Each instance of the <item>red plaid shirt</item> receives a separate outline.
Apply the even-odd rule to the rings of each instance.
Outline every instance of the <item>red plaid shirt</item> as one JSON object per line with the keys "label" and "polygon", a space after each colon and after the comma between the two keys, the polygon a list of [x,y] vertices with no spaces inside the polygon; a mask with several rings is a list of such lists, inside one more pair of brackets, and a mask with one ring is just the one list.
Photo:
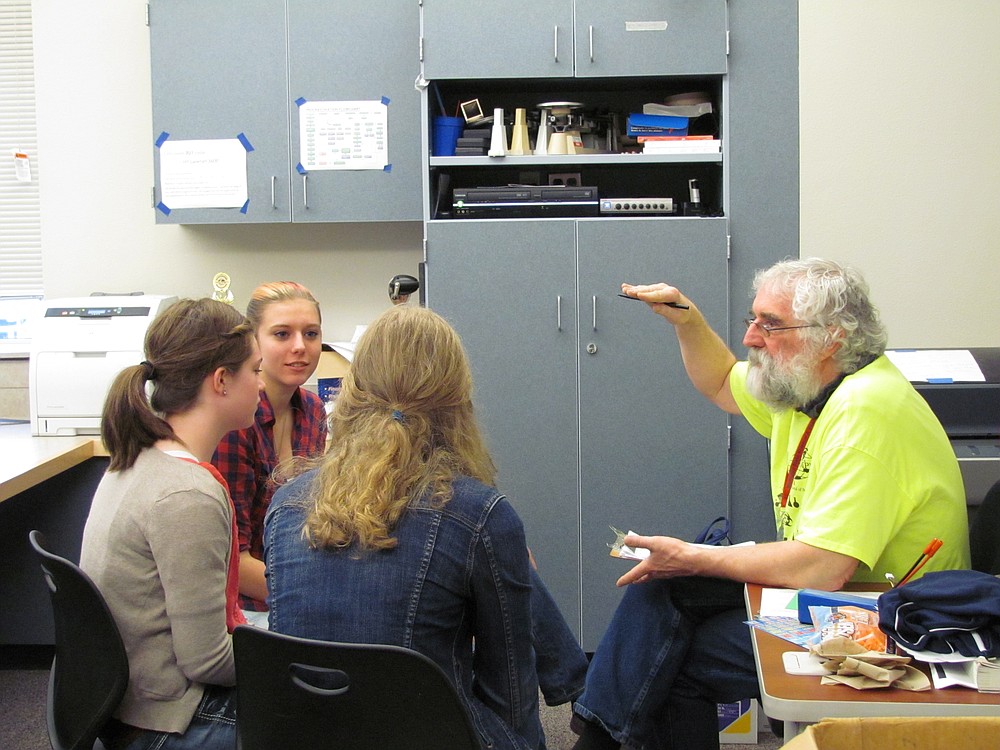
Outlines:
{"label": "red plaid shirt", "polygon": [[[263,527],[265,515],[277,486],[271,479],[271,475],[278,462],[273,436],[274,412],[265,392],[262,391],[254,425],[244,430],[232,431],[225,436],[217,448],[212,461],[226,480],[235,506],[239,548],[240,552],[248,549],[254,558],[263,560]],[[293,455],[310,457],[319,455],[324,451],[327,433],[326,415],[323,404],[317,395],[300,388],[292,398],[291,404],[293,412],[292,449]],[[267,603],[240,595],[241,606],[246,610],[265,611]]]}

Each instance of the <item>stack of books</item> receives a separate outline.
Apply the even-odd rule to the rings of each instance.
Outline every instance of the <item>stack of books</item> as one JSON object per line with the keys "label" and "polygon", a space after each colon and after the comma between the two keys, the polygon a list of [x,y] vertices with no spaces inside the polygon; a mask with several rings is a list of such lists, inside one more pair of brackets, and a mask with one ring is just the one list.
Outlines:
{"label": "stack of books", "polygon": [[627,116],[626,134],[631,137],[650,136],[687,136],[689,118],[667,115],[636,113],[632,113]]}
{"label": "stack of books", "polygon": [[[935,660],[930,663],[934,687],[938,689],[955,685],[977,689],[979,692],[994,693],[1000,692],[1000,660],[981,657],[977,658],[970,658],[960,661],[940,661],[948,657],[938,654],[932,654],[927,658]],[[957,659],[962,657],[951,655]]]}
{"label": "stack of books", "polygon": [[699,96],[681,95],[672,98],[666,103],[644,103],[642,112],[628,115],[626,135],[636,138],[644,153],[671,154],[721,154],[721,144],[716,135],[709,134],[717,131],[701,118],[713,118],[713,107],[711,102]]}
{"label": "stack of books", "polygon": [[482,156],[486,155],[490,145],[492,131],[490,127],[482,127],[480,128],[466,128],[456,142],[455,156]]}
{"label": "stack of books", "polygon": [[688,135],[686,136],[638,136],[637,140],[642,147],[642,153],[671,154],[708,154],[721,152],[721,142],[712,135]]}

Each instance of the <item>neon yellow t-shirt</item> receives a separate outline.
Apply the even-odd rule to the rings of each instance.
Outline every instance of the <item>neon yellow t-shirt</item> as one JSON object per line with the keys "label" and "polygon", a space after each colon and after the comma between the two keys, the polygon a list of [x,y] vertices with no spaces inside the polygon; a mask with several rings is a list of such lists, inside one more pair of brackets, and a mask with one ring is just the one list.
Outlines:
{"label": "neon yellow t-shirt", "polygon": [[773,412],[746,391],[747,362],[737,362],[729,378],[737,404],[754,429],[770,439],[770,481],[779,539],[793,539],[860,560],[852,580],[885,582],[884,573],[891,572],[899,580],[934,537],[943,540],[943,546],[921,571],[969,568],[970,563],[965,492],[957,460],[945,432],[927,403],[884,355],[842,381],[822,409],[808,441],[784,509],[779,503],[787,472],[810,417],[796,410]]}

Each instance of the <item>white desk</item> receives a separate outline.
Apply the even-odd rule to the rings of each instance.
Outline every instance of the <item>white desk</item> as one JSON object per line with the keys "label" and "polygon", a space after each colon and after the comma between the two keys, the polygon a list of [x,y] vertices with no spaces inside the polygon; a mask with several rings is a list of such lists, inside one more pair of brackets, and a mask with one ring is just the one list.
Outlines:
{"label": "white desk", "polygon": [[[819,676],[792,675],[785,673],[781,653],[802,649],[794,644],[755,628],[751,629],[763,711],[769,718],[784,721],[784,738],[786,742],[801,732],[805,726],[825,718],[964,716],[1000,716],[1000,694],[980,693],[971,689],[955,687],[945,689],[914,692],[890,688],[860,691],[844,685],[821,685]],[[747,614],[752,617],[759,612],[762,586],[749,583],[746,587]]]}

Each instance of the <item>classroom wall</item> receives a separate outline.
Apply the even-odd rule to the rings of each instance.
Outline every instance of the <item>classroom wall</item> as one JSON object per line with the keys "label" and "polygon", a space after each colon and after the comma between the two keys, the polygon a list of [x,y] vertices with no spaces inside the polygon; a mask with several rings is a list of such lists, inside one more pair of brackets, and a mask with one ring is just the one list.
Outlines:
{"label": "classroom wall", "polygon": [[996,83],[1000,62],[1000,4],[995,0],[965,0],[945,4],[931,0],[801,0],[800,5],[800,254],[835,257],[864,271],[890,333],[890,347],[951,347],[1000,346],[1000,157],[993,135],[1000,130],[1000,97]]}
{"label": "classroom wall", "polygon": [[[993,84],[1000,61],[1000,2],[973,0],[945,4],[928,0],[804,0],[800,4],[801,254],[824,255],[855,264],[867,275],[896,346],[1000,346],[1000,264],[996,260],[1000,234],[1000,163],[991,136],[1000,126],[1000,99]],[[150,200],[152,165],[148,35],[144,2],[86,3],[39,0],[33,2],[40,155],[36,165],[40,179],[45,283],[49,297],[101,291],[144,291],[196,296],[209,294],[214,273],[230,272],[238,305],[257,282],[281,277],[308,283],[323,304],[326,340],[348,339],[354,328],[387,307],[386,286],[392,274],[416,273],[421,241],[420,224],[344,225],[156,226]]]}

